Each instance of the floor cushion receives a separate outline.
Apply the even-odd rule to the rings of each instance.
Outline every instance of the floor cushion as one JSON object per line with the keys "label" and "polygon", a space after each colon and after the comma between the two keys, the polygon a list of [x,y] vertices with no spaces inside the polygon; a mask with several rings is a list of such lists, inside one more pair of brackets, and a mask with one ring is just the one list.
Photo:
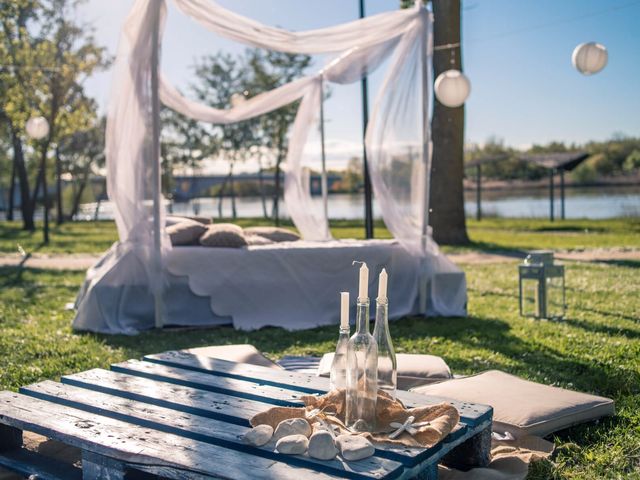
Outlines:
{"label": "floor cushion", "polygon": [[167,227],[166,231],[169,236],[173,246],[197,245],[199,239],[203,233],[207,230],[207,226],[197,221],[188,219],[184,219]]}
{"label": "floor cushion", "polygon": [[274,242],[278,242],[295,241],[300,240],[300,236],[296,233],[288,229],[276,227],[249,227],[244,229],[246,235],[258,235],[268,239]]}
{"label": "floor cushion", "polygon": [[183,221],[186,219],[191,220],[207,225],[212,223],[212,219],[207,217],[190,216],[172,215],[167,215],[165,218],[165,224],[167,227]]}
{"label": "floor cushion", "polygon": [[283,370],[281,367],[267,358],[251,344],[236,344],[234,345],[210,346],[182,350],[191,354],[241,363],[245,363],[274,369]]}
{"label": "floor cushion", "polygon": [[200,244],[207,247],[215,247],[238,248],[247,246],[247,242],[242,228],[236,225],[228,223],[223,223],[219,224],[212,224],[207,227],[206,230],[199,239]]}
{"label": "floor cushion", "polygon": [[265,237],[255,234],[248,234],[247,235],[245,231],[245,238],[249,246],[258,246],[269,245],[275,243],[275,242]]}
{"label": "floor cushion", "polygon": [[412,391],[429,395],[442,396],[465,402],[471,402],[490,405],[494,408],[494,432],[509,432],[516,438],[526,435],[545,436],[556,431],[587,421],[614,414],[614,403],[611,399],[536,383],[496,370],[492,370],[477,375],[414,388]]}
{"label": "floor cushion", "polygon": [[[435,382],[438,382],[452,378],[451,372],[448,366],[441,357],[423,354],[396,354],[397,362],[398,388],[402,390],[408,390],[411,388]],[[318,368],[318,375],[329,377],[334,354],[329,353],[324,355]]]}

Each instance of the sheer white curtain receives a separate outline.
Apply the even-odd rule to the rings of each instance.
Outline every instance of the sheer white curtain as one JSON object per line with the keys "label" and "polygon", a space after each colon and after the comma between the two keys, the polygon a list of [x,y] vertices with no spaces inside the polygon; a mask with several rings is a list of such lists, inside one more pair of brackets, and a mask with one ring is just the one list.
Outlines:
{"label": "sheer white curtain", "polygon": [[[212,0],[174,0],[179,9],[215,33],[252,46],[296,53],[335,53],[334,59],[318,74],[302,78],[269,92],[265,92],[232,109],[218,110],[185,98],[164,78],[160,79],[160,97],[164,104],[192,118],[211,123],[231,123],[266,113],[288,103],[302,99],[290,136],[285,178],[285,201],[293,220],[305,238],[319,240],[330,238],[327,219],[311,200],[307,163],[309,131],[317,127],[323,80],[339,84],[355,82],[378,67],[392,54],[384,83],[377,96],[366,137],[374,191],[385,222],[395,237],[417,255],[426,253],[415,246],[421,242],[421,227],[426,209],[428,154],[422,147],[428,140],[428,124],[423,121],[423,105],[429,97],[430,83],[423,74],[423,67],[432,63],[421,46],[431,35],[431,16],[421,7],[394,11],[331,27],[303,32],[293,32],[266,26],[225,9]],[[161,2],[161,32],[166,8],[163,0],[136,0],[122,33],[116,63],[108,121],[106,145],[109,195],[115,206],[119,234],[122,242],[134,245],[142,252],[150,252],[153,236],[150,218],[151,184],[149,162],[158,161],[150,156],[151,108],[150,83],[153,15],[148,14],[157,1]],[[162,248],[171,248],[167,241]]]}

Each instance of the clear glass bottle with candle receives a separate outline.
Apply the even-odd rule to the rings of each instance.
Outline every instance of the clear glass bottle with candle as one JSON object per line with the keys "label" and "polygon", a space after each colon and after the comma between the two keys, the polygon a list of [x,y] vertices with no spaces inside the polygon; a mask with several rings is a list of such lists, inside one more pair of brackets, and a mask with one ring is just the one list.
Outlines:
{"label": "clear glass bottle with candle", "polygon": [[347,351],[347,384],[345,422],[347,427],[353,431],[362,432],[375,430],[378,383],[377,378],[377,344],[369,329],[369,300],[367,291],[368,285],[368,270],[363,263],[360,274],[360,286],[357,309],[356,331],[349,341]]}
{"label": "clear glass bottle with candle", "polygon": [[383,269],[379,278],[379,287],[378,296],[376,302],[376,319],[373,336],[376,341],[378,350],[377,359],[377,372],[378,388],[389,394],[395,400],[397,385],[397,361],[389,329],[388,320],[387,276],[386,270]]}
{"label": "clear glass bottle with candle", "polygon": [[347,351],[350,333],[349,318],[349,292],[341,292],[341,310],[339,336],[330,371],[330,389],[346,389],[347,358]]}

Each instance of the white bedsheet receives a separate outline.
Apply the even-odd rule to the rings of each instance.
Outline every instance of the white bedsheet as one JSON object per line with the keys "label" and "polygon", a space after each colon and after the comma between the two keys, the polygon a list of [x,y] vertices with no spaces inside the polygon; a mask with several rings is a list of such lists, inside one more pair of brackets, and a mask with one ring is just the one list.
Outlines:
{"label": "white bedsheet", "polygon": [[[267,326],[276,326],[291,330],[305,329],[339,322],[340,291],[351,292],[353,324],[358,283],[358,266],[352,266],[352,260],[366,261],[371,271],[369,291],[376,295],[378,274],[383,267],[389,272],[389,314],[392,319],[418,313],[418,293],[420,261],[408,253],[396,240],[349,241],[343,240],[327,242],[298,241],[236,249],[228,248],[176,247],[167,254],[166,265],[169,272],[169,284],[165,291],[167,322],[174,325],[213,325],[231,322],[236,329],[251,330]],[[144,277],[127,279],[128,262],[137,261],[134,255],[119,257],[114,255],[115,245],[95,267],[89,270],[85,284],[78,298],[78,313],[74,322],[75,328],[106,333],[132,333],[153,327],[153,303],[149,294],[145,295]],[[453,316],[466,314],[466,290],[464,274],[443,255],[437,253],[427,257],[427,274],[429,278],[428,314],[433,315]],[[118,258],[105,272],[104,265]],[[208,301],[211,312],[202,311]]]}

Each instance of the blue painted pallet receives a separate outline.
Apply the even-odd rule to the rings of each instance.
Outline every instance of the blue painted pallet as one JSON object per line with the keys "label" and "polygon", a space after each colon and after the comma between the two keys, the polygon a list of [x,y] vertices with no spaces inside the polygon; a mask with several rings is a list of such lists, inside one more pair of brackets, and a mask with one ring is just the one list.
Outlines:
{"label": "blue painted pallet", "polygon": [[[102,479],[147,478],[152,475],[168,478],[203,479],[207,478],[330,479],[338,478],[373,479],[437,478],[437,464],[444,458],[455,458],[457,452],[481,438],[486,438],[491,425],[491,408],[469,404],[455,404],[464,416],[458,429],[432,449],[377,448],[374,457],[357,462],[346,462],[339,459],[328,462],[319,461],[306,456],[283,455],[276,452],[271,444],[258,448],[247,446],[241,441],[253,415],[273,405],[300,405],[300,394],[324,393],[329,385],[325,379],[303,374],[286,372],[200,357],[182,352],[167,352],[146,357],[143,361],[132,360],[114,365],[110,371],[98,369],[62,377],[61,383],[48,381],[21,388],[20,393],[0,392],[0,464],[19,471],[38,471],[39,478],[59,479],[53,467],[47,468],[46,460],[22,449],[21,430],[28,430],[82,449],[82,469],[71,470],[77,478]],[[436,403],[442,400],[403,392],[399,395],[406,404]],[[484,464],[488,460],[484,452],[466,463]]]}

